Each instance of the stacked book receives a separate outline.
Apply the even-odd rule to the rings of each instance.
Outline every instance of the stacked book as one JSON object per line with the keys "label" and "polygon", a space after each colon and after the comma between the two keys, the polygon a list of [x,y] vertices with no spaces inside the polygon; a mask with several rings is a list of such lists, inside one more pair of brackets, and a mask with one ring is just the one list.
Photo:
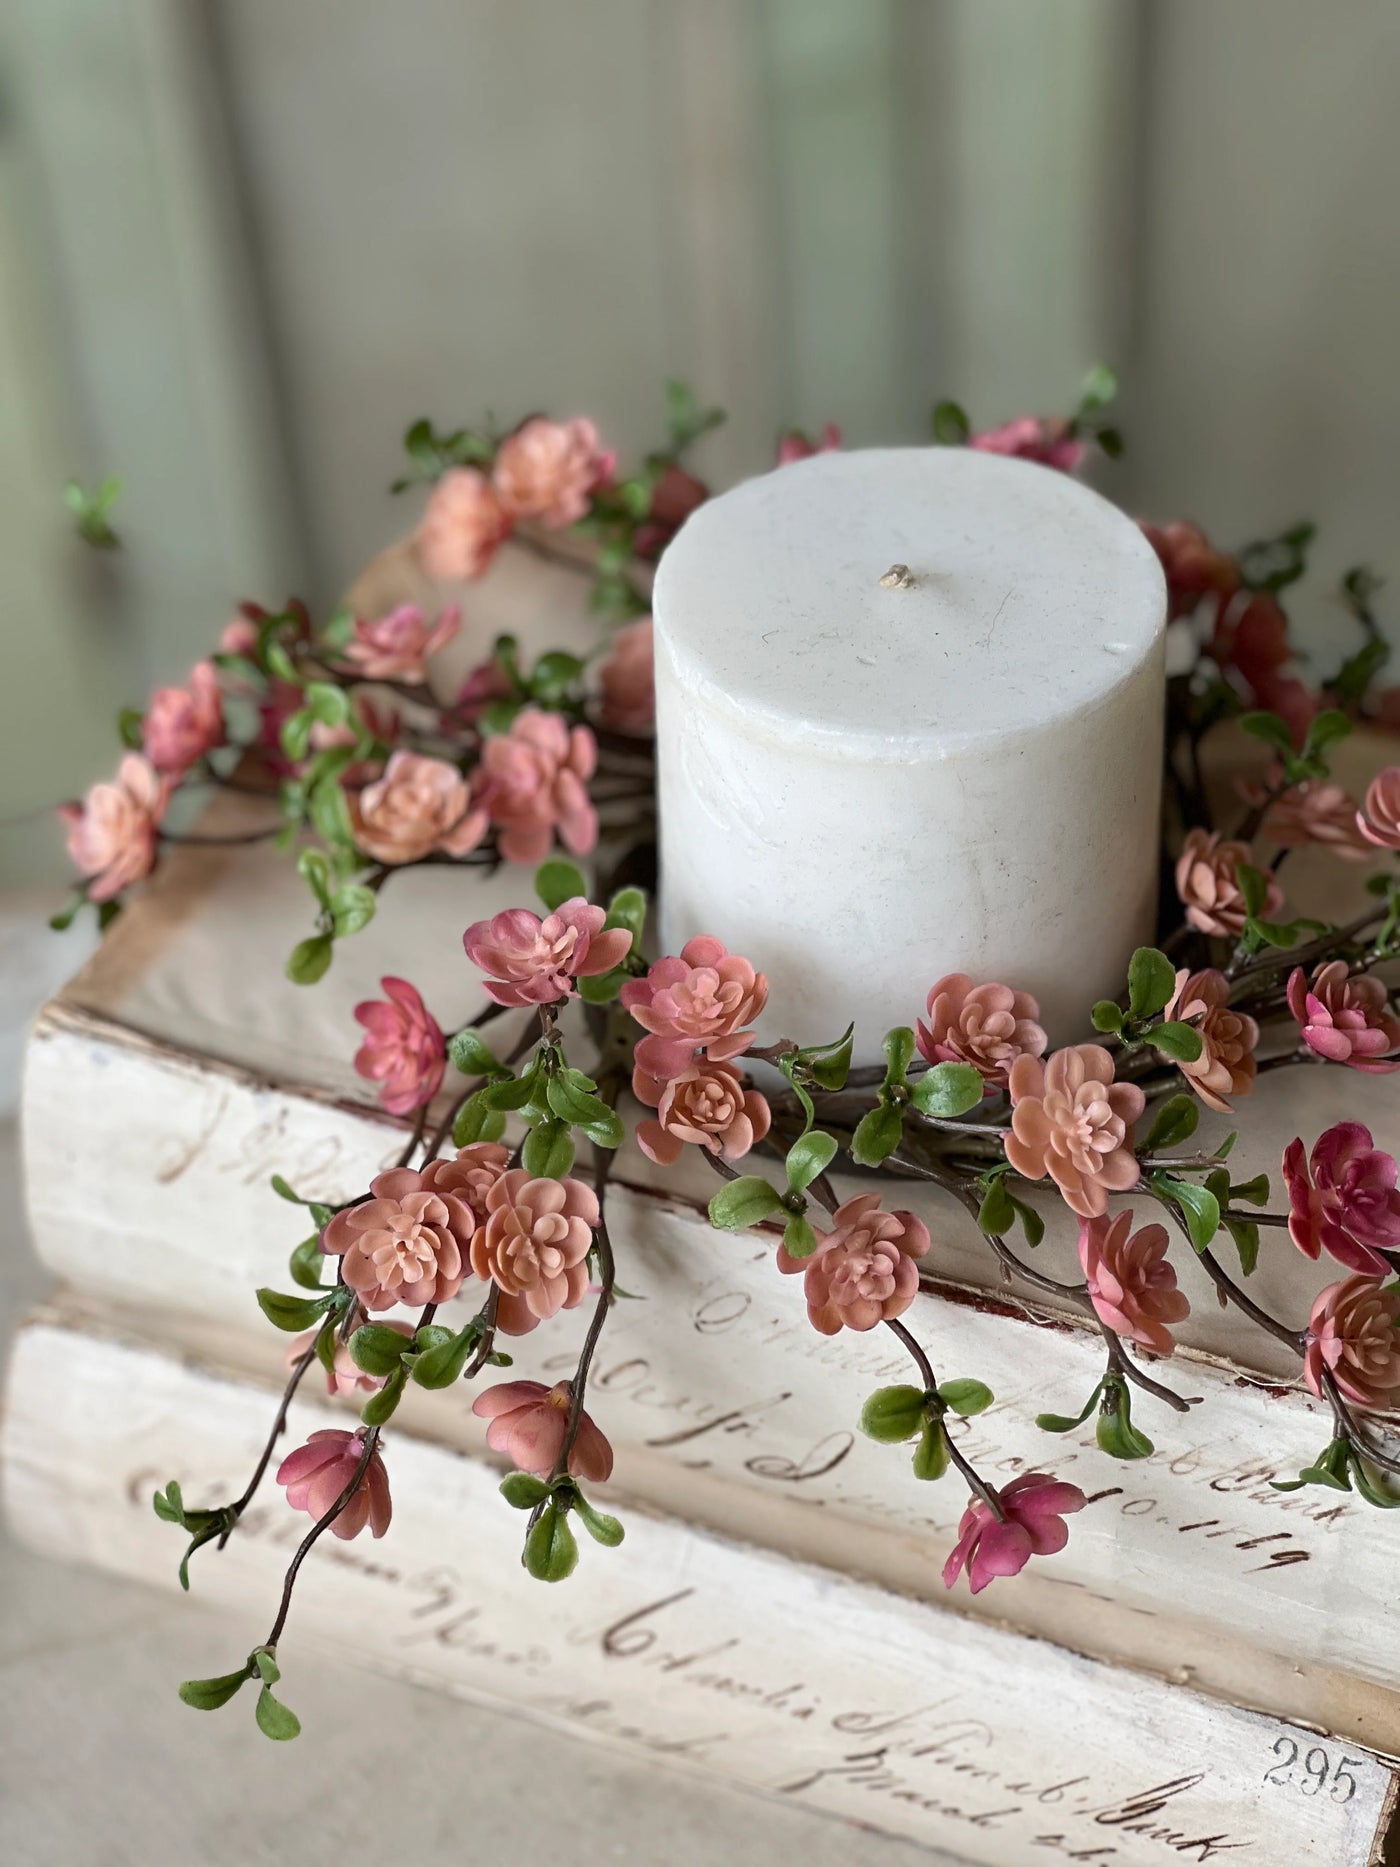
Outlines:
{"label": "stacked book", "polygon": [[[855,1427],[864,1397],[907,1371],[883,1335],[816,1336],[767,1239],[712,1230],[704,1166],[662,1172],[628,1147],[615,1167],[608,1214],[622,1288],[593,1366],[589,1405],[618,1450],[608,1504],[628,1526],[621,1550],[586,1549],[577,1574],[556,1588],[530,1580],[469,1393],[409,1391],[386,1436],[396,1507],[388,1539],[316,1545],[279,1656],[291,1674],[302,1642],[353,1640],[365,1663],[997,1867],[1037,1860],[1318,1862],[1347,1867],[1382,1861],[1400,1751],[1400,1656],[1393,1583],[1400,1522],[1345,1493],[1271,1488],[1314,1460],[1329,1424],[1288,1363],[1214,1306],[1208,1279],[1183,1272],[1195,1309],[1171,1376],[1199,1409],[1141,1417],[1159,1447],[1154,1459],[1119,1465],[1098,1454],[1091,1425],[1052,1440],[1034,1422],[1043,1411],[1075,1415],[1102,1375],[1102,1339],[1001,1283],[962,1213],[935,1191],[900,1187],[931,1228],[936,1285],[912,1316],[942,1378],[977,1376],[996,1394],[961,1442],[992,1479],[1051,1468],[1089,1494],[1065,1552],[974,1599],[940,1582],[965,1497],[953,1478],[925,1485]],[[16,1531],[36,1545],[143,1579],[174,1583],[179,1539],[151,1513],[151,1493],[175,1478],[194,1507],[239,1491],[274,1410],[287,1348],[256,1309],[255,1286],[282,1288],[305,1218],[269,1190],[276,1173],[308,1200],[348,1200],[402,1151],[405,1135],[353,1072],[354,1006],[386,971],[413,979],[446,1027],[481,1009],[479,978],[461,956],[462,927],[529,896],[526,874],[406,873],[314,991],[287,984],[280,962],[305,929],[308,898],[290,865],[256,850],[191,846],[177,855],[38,1022],[29,1049],[24,1106],[26,1174],[34,1237],[61,1295],[22,1332],[10,1374],[3,1449],[6,1501]],[[1348,1117],[1400,1133],[1400,1080],[1305,1069],[1261,1077],[1237,1154],[1246,1175],[1276,1171],[1285,1142]],[[304,1524],[270,1485],[224,1550],[195,1557],[193,1588],[245,1612],[253,1644]],[[1261,1302],[1300,1319],[1324,1276],[1273,1234],[1255,1278]],[[586,1318],[579,1310],[512,1344],[518,1376],[556,1381],[572,1371]],[[348,1418],[318,1391],[295,1403],[296,1435]],[[1039,1260],[1054,1274],[1073,1266],[1072,1239],[1052,1226]],[[211,829],[258,805],[218,805]],[[241,1656],[210,1653],[213,1674]]]}

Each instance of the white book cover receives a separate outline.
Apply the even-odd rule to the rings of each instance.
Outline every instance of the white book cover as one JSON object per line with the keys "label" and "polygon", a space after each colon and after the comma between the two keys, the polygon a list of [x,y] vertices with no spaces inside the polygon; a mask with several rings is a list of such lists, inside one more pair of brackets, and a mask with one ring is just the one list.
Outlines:
{"label": "white book cover", "polygon": [[[499,1472],[396,1428],[384,1442],[396,1504],[386,1539],[319,1543],[305,1564],[279,1650],[281,1697],[295,1709],[297,1669],[312,1646],[352,1643],[365,1663],[453,1694],[500,1703],[575,1733],[997,1867],[1044,1859],[1143,1867],[1170,1861],[1258,1863],[1258,1867],[1378,1867],[1395,1785],[1391,1769],[1362,1747],[1214,1702],[1188,1689],[1116,1669],[649,1513],[615,1494],[628,1534],[619,1550],[588,1549],[571,1581],[552,1587],[528,1579],[518,1564],[519,1519],[497,1494]],[[23,1331],[12,1370],[5,1430],[5,1500],[12,1522],[36,1546],[137,1578],[174,1580],[181,1538],[151,1512],[151,1492],[175,1476],[196,1505],[239,1483],[265,1432],[269,1392],[223,1373],[49,1316]],[[307,1526],[270,1487],[223,1552],[201,1551],[192,1564],[194,1590],[246,1619],[248,1650],[264,1638],[288,1558]],[[210,1674],[237,1668],[244,1651],[210,1651]],[[193,1716],[252,1717],[251,1688],[218,1713]],[[331,1416],[313,1407],[305,1424],[323,1426]]]}

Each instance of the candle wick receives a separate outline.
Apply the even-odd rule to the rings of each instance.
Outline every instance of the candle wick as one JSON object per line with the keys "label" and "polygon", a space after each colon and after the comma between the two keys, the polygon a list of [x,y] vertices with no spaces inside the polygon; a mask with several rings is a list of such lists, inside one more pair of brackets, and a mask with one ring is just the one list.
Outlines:
{"label": "candle wick", "polygon": [[894,563],[878,580],[880,587],[887,588],[908,588],[913,584],[914,579],[908,565],[901,563]]}

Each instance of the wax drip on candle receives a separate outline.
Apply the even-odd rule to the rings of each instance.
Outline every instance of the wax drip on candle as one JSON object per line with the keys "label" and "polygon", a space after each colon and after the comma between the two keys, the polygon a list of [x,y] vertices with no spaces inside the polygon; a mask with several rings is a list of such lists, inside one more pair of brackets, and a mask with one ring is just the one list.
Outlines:
{"label": "wax drip on candle", "polygon": [[897,563],[892,565],[878,580],[880,586],[886,588],[909,588],[915,581],[907,564]]}

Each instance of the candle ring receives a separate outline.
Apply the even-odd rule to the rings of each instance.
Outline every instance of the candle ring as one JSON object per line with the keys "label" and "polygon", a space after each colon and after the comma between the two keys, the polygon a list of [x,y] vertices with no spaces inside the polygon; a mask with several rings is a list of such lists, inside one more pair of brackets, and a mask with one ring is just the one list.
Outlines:
{"label": "candle ring", "polygon": [[878,579],[879,585],[885,588],[909,588],[914,580],[909,568],[905,563],[895,563]]}

